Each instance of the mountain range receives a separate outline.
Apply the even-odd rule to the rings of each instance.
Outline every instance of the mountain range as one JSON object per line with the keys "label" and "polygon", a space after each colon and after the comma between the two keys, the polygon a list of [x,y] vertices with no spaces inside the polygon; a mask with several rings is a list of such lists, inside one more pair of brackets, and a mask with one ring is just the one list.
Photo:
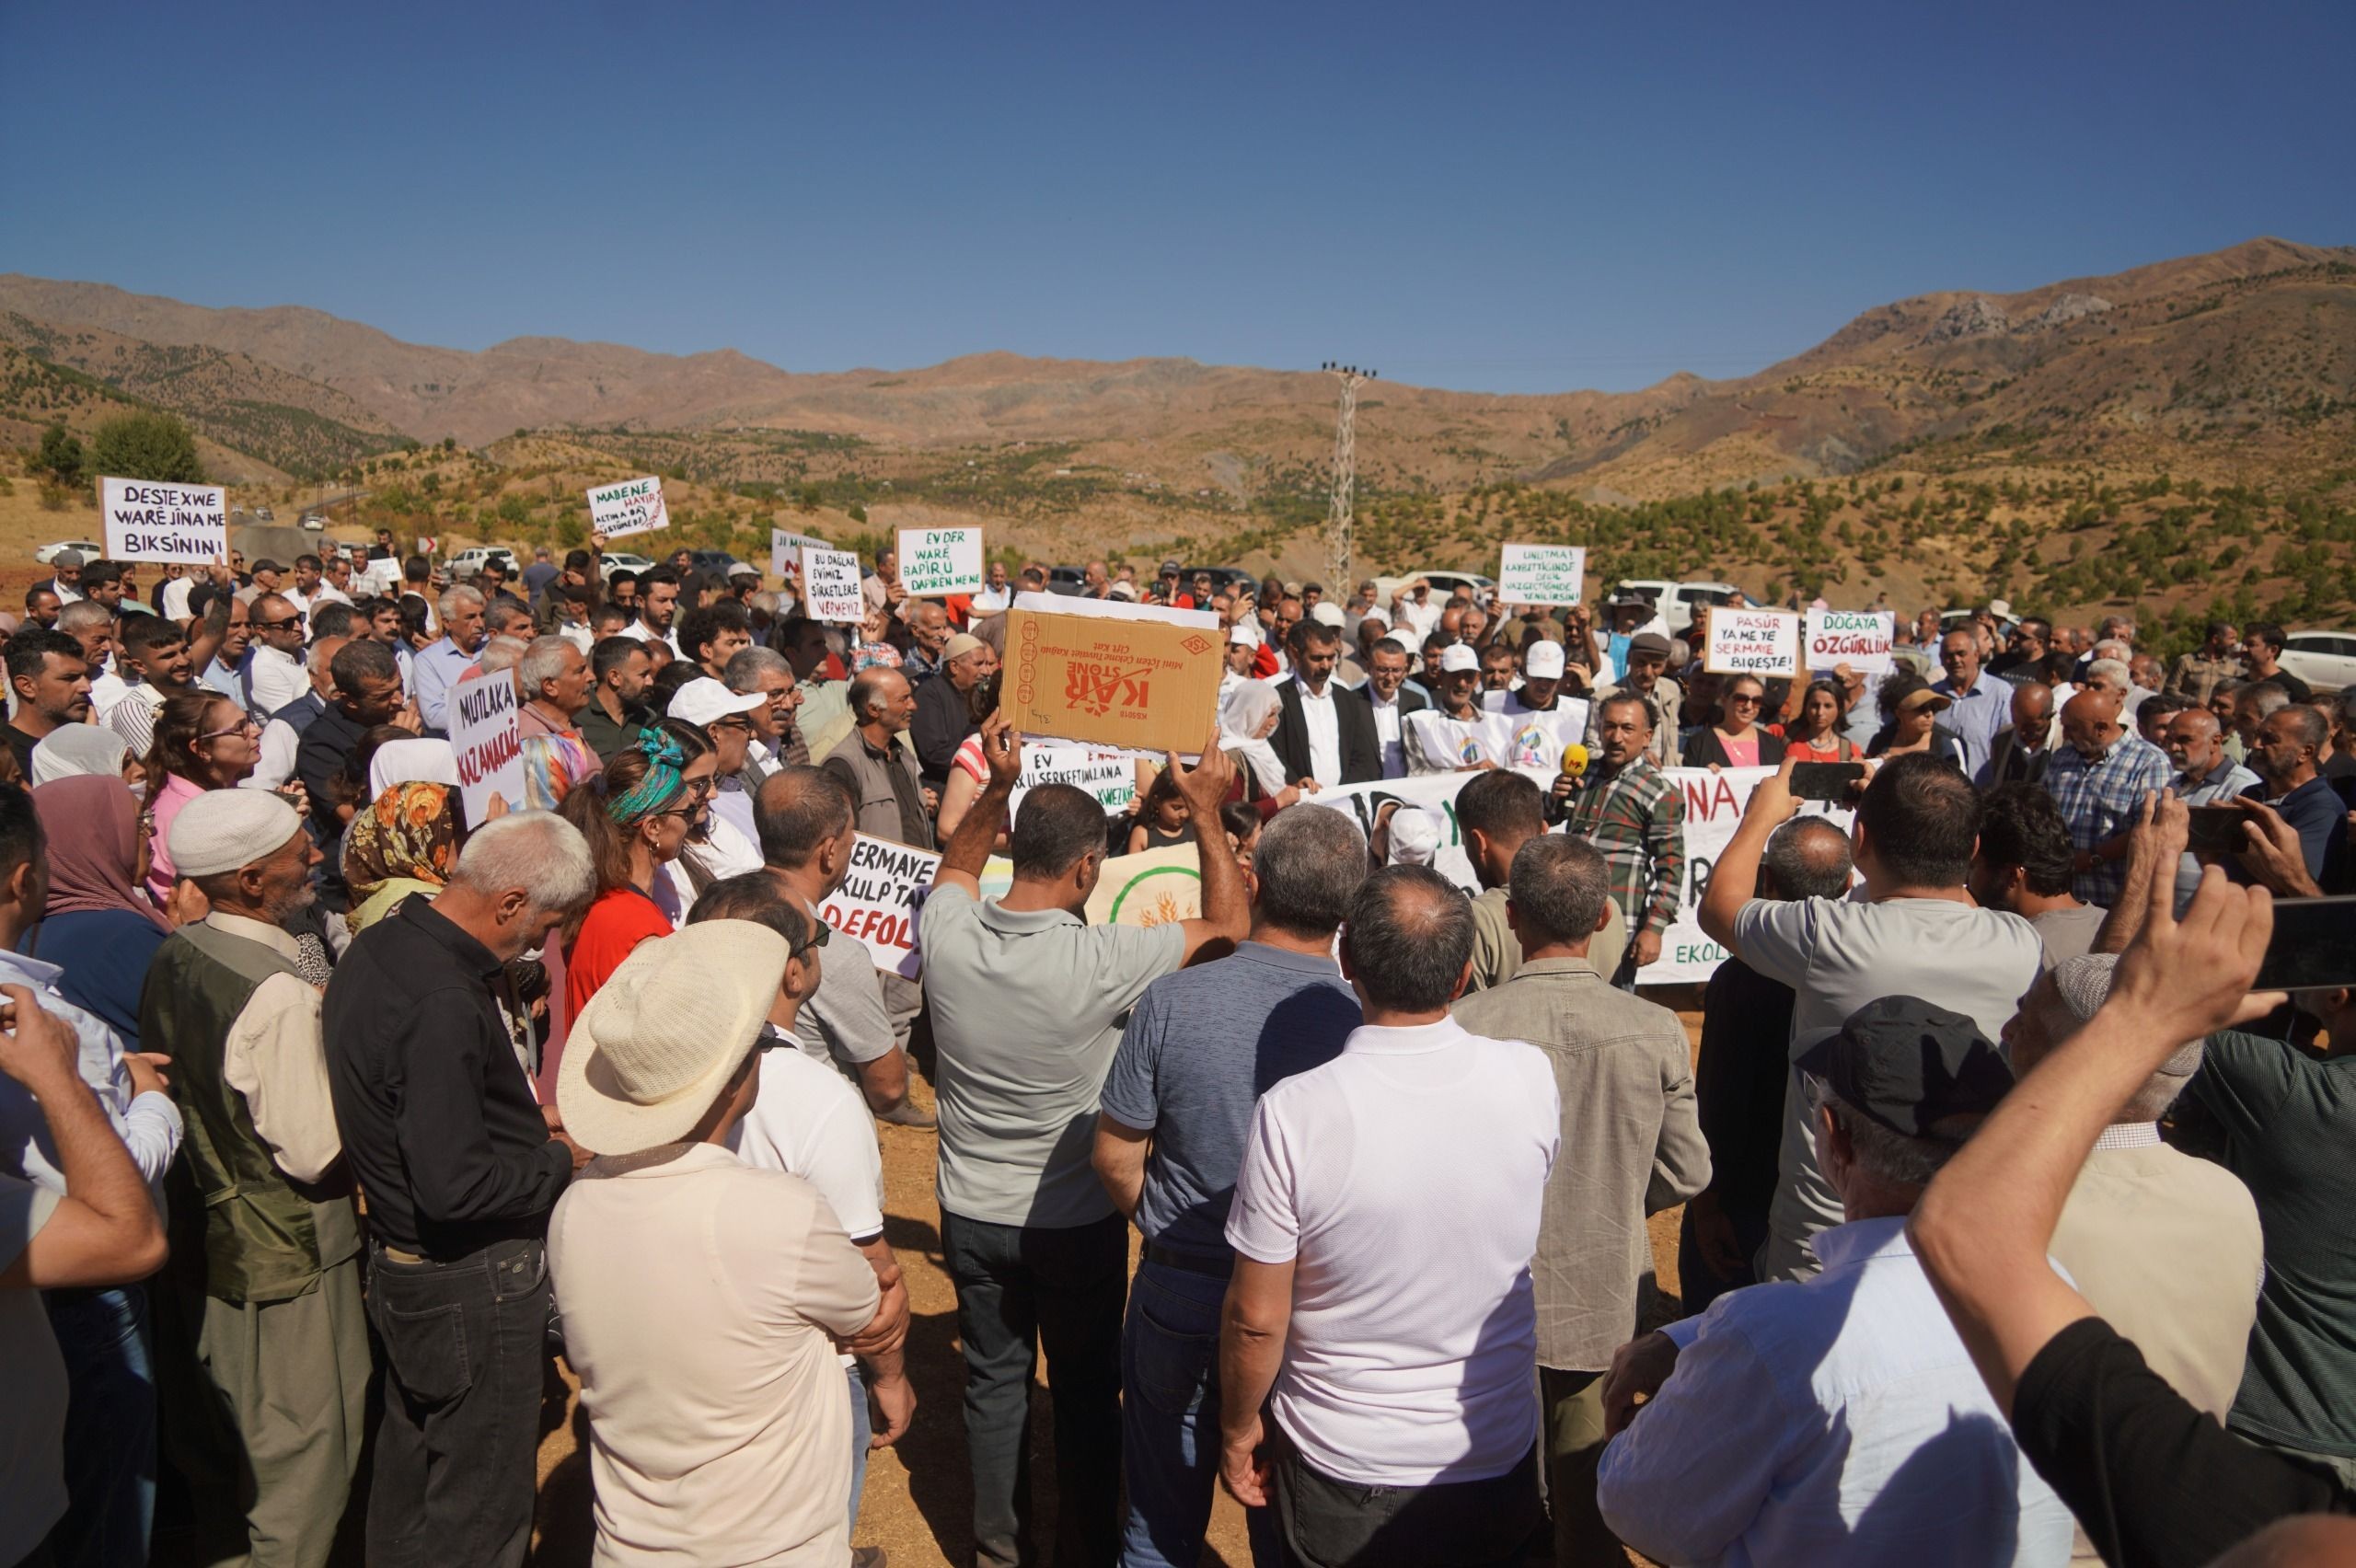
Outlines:
{"label": "mountain range", "polygon": [[[2227,249],[2017,293],[1936,292],[1867,310],[1814,349],[1747,377],[1713,381],[1680,373],[1640,392],[1498,396],[1373,383],[1361,391],[1357,449],[1368,489],[1452,491],[1507,480],[1569,490],[1600,500],[1652,499],[1752,480],[1848,474],[1903,454],[2196,474],[2219,481],[2322,470],[2356,450],[2356,250],[2260,238]],[[252,482],[329,477],[406,441],[484,446],[520,432],[683,440],[720,454],[781,432],[914,455],[1017,444],[1063,444],[1073,459],[1184,492],[1236,494],[1248,505],[1256,473],[1311,474],[1331,452],[1334,386],[1324,375],[1156,358],[1108,363],[982,353],[919,370],[794,373],[729,350],[675,356],[605,343],[520,337],[475,352],[410,343],[310,308],[216,309],[87,282],[0,274],[0,439],[25,444],[52,418],[84,426],[125,404],[162,405],[190,418],[224,478]]]}

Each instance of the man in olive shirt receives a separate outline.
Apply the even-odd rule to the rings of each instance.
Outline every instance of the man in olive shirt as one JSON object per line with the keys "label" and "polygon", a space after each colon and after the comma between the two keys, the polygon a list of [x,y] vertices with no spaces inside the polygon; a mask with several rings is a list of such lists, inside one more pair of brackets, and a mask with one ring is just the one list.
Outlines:
{"label": "man in olive shirt", "polygon": [[1597,1469],[1605,1445],[1603,1379],[1616,1348],[1634,1337],[1654,1287],[1646,1217],[1691,1198],[1710,1178],[1709,1154],[1700,1132],[1685,1031],[1673,1012],[1611,986],[1588,962],[1588,947],[1612,908],[1608,869],[1600,852],[1580,838],[1539,833],[1524,842],[1510,866],[1509,917],[1523,953],[1518,973],[1502,986],[1457,1001],[1452,1015],[1470,1034],[1530,1043],[1551,1060],[1561,1105],[1561,1151],[1550,1173],[1533,1264],[1540,1377],[1557,1565],[1621,1564],[1625,1555],[1596,1508]]}
{"label": "man in olive shirt", "polygon": [[620,635],[604,638],[594,645],[591,656],[592,689],[589,700],[573,718],[583,741],[600,759],[608,759],[630,742],[638,731],[657,722],[655,714],[642,700],[652,674],[652,661],[642,641]]}
{"label": "man in olive shirt", "polygon": [[[1521,961],[1521,946],[1509,927],[1507,881],[1515,857],[1528,841],[1545,833],[1545,796],[1537,784],[1518,772],[1497,770],[1480,773],[1457,795],[1456,813],[1466,855],[1484,891],[1472,903],[1474,931],[1472,963],[1466,988],[1469,993],[1501,985],[1512,978]],[[1626,922],[1614,903],[1588,947],[1588,962],[1607,977],[1616,973],[1627,945]]]}

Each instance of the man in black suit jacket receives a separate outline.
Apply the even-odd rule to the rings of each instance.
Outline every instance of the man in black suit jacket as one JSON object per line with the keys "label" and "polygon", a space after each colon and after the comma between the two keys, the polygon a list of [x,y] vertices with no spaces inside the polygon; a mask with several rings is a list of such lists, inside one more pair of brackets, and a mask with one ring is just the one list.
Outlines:
{"label": "man in black suit jacket", "polygon": [[[1368,653],[1369,677],[1365,685],[1348,693],[1355,705],[1365,709],[1375,728],[1380,777],[1402,778],[1406,772],[1403,751],[1404,718],[1431,707],[1426,694],[1406,681],[1412,660],[1405,642],[1388,638],[1377,641]],[[1394,744],[1402,748],[1394,759],[1391,750]],[[1387,734],[1384,721],[1386,714],[1392,719]],[[1384,705],[1378,709],[1378,698]]]}
{"label": "man in black suit jacket", "polygon": [[[1992,737],[1990,755],[1976,780],[1985,789],[2006,783],[2042,783],[2052,752],[2051,738],[2052,689],[2034,679],[2016,686],[2011,703],[2011,724]],[[2025,734],[2034,739],[2034,744],[2022,744]]]}
{"label": "man in black suit jacket", "polygon": [[[1362,698],[1334,684],[1334,675],[1339,654],[1339,629],[1306,618],[1295,625],[1289,640],[1293,676],[1278,685],[1279,718],[1269,743],[1291,780],[1315,779],[1321,786],[1357,784],[1382,778],[1381,754],[1371,709]],[[1313,762],[1306,705],[1321,706],[1334,714],[1341,766],[1338,777],[1319,778]]]}

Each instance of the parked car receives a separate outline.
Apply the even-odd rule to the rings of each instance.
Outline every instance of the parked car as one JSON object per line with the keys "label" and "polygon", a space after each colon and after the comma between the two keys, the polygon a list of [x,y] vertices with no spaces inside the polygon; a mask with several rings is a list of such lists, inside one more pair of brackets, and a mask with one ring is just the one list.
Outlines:
{"label": "parked car", "polygon": [[85,540],[62,540],[44,545],[34,550],[33,558],[37,564],[46,566],[51,564],[59,553],[69,550],[76,552],[87,561],[103,557],[105,548],[99,543]]}
{"label": "parked car", "polygon": [[1086,580],[1084,569],[1073,566],[1053,566],[1048,569],[1047,591],[1053,594],[1076,596],[1084,593]]}
{"label": "parked car", "polygon": [[641,555],[627,552],[606,552],[600,557],[604,571],[607,576],[617,571],[626,571],[635,573],[649,570],[655,564],[651,559]]}
{"label": "parked car", "polygon": [[447,567],[455,580],[468,580],[479,575],[485,565],[493,559],[499,559],[511,576],[516,570],[515,557],[510,549],[501,547],[475,547],[459,552],[448,559]]}
{"label": "parked car", "polygon": [[1683,633],[1694,624],[1698,608],[1727,604],[1740,591],[1733,584],[1713,582],[1673,582],[1667,580],[1623,580],[1615,585],[1614,594],[1634,594],[1651,601],[1672,635]]}
{"label": "parked car", "polygon": [[2309,629],[2288,632],[2280,660],[2282,668],[2315,688],[2339,690],[2356,686],[2356,632]]}
{"label": "parked car", "polygon": [[306,513],[300,517],[299,525],[305,530],[316,532],[323,532],[327,525],[327,520],[322,514],[315,513]]}
{"label": "parked car", "polygon": [[691,564],[695,570],[702,571],[709,577],[724,580],[732,571],[744,563],[727,551],[713,549],[699,549],[690,551]]}
{"label": "parked car", "polygon": [[1195,577],[1199,573],[1207,573],[1211,579],[1214,593],[1228,591],[1238,586],[1255,587],[1258,580],[1251,573],[1239,568],[1197,566],[1185,569],[1183,579],[1190,587]]}

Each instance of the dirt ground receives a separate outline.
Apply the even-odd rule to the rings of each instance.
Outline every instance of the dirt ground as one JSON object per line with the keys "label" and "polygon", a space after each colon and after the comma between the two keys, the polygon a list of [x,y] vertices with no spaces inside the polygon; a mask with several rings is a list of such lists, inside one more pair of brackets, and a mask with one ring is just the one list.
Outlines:
{"label": "dirt ground", "polygon": [[[911,1428],[896,1446],[871,1456],[854,1543],[886,1548],[892,1568],[964,1568],[971,1561],[971,1501],[963,1434],[964,1366],[956,1332],[954,1292],[943,1264],[933,1180],[936,1141],[932,1133],[882,1125],[886,1232],[906,1275],[912,1312],[906,1363],[919,1402]],[[586,1427],[569,1386],[560,1418],[553,1388],[549,1414],[553,1426],[541,1446],[538,1536],[532,1561],[542,1568],[574,1568],[590,1561],[594,1534]],[[1054,1510],[1050,1407],[1043,1386],[1034,1389],[1033,1405],[1034,1527],[1040,1540],[1051,1539]],[[1249,1568],[1242,1509],[1221,1490],[1216,1498],[1203,1568]],[[1649,1226],[1663,1305],[1675,1316],[1679,1209],[1655,1216]],[[1699,1013],[1680,1014],[1698,1040]]]}

